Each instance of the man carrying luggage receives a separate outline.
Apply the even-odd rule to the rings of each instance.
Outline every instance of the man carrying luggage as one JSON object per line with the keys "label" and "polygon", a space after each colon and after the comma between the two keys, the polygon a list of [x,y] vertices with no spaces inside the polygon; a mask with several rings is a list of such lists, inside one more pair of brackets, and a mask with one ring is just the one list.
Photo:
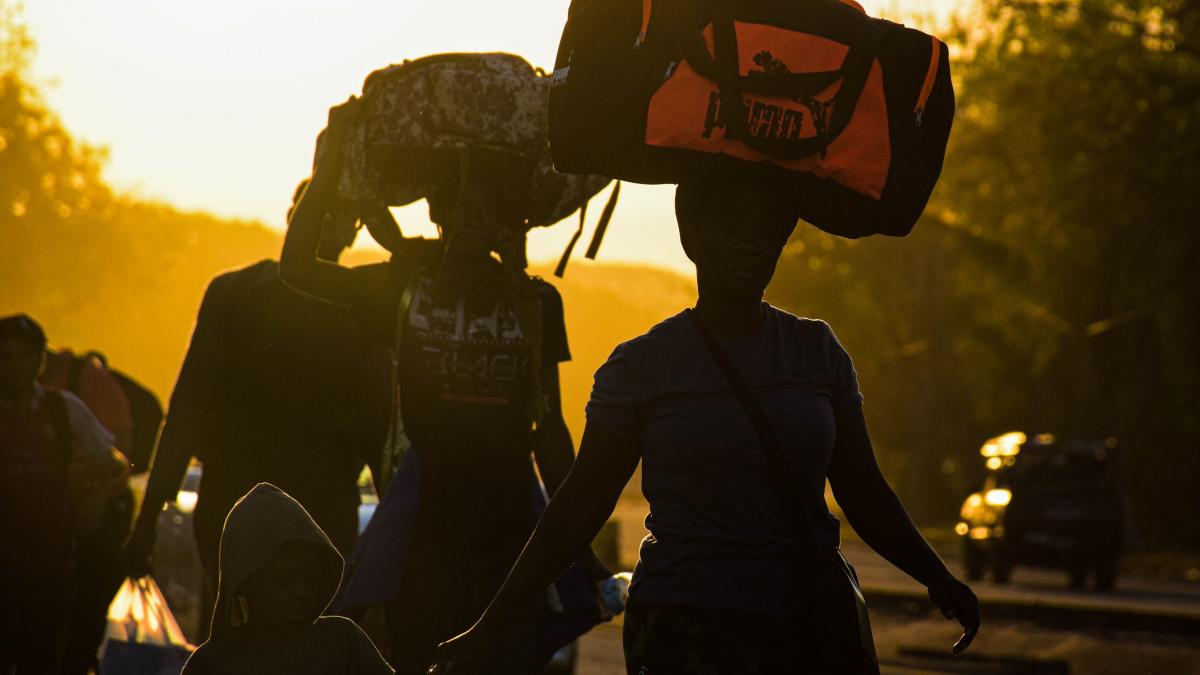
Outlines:
{"label": "man carrying luggage", "polygon": [[[71,623],[62,663],[62,675],[86,675],[98,667],[97,655],[105,634],[107,609],[125,576],[120,552],[130,533],[134,506],[133,492],[126,486],[107,503],[100,527],[94,536],[78,543],[76,567],[74,573],[74,600],[71,612]],[[129,401],[119,383],[96,355],[78,355],[68,349],[47,349],[45,368],[38,381],[41,385],[70,392],[79,397],[114,438],[113,445],[133,463],[134,424]]]}
{"label": "man carrying luggage", "polygon": [[113,439],[76,395],[38,385],[37,377],[44,366],[46,338],[42,328],[26,314],[0,318],[0,543],[0,673],[59,673],[70,623],[74,593],[72,575],[77,562],[77,543],[95,536],[107,502],[122,489],[130,465],[113,446]]}
{"label": "man carrying luggage", "polygon": [[[363,331],[382,345],[395,345],[403,429],[413,444],[395,480],[417,465],[415,518],[408,531],[386,533],[408,542],[395,597],[379,598],[388,608],[391,663],[399,673],[425,673],[439,642],[466,628],[497,589],[535,523],[532,488],[536,479],[531,454],[547,490],[552,493],[570,471],[574,446],[561,412],[558,364],[569,359],[561,296],[552,285],[524,273],[522,204],[510,197],[529,192],[518,164],[497,153],[485,156],[470,149],[458,154],[457,183],[444,185],[430,201],[431,218],[441,227],[442,239],[412,241],[387,264],[349,269],[319,259],[320,224],[339,207],[332,188],[340,169],[340,148],[358,103],[354,101],[333,110],[322,142],[334,151],[318,152],[313,179],[291,218],[280,266],[285,280],[301,289],[350,307]],[[494,673],[537,673],[550,655],[542,652],[546,616],[543,599],[533,597],[490,664]],[[365,218],[391,219],[384,208],[376,207]]]}

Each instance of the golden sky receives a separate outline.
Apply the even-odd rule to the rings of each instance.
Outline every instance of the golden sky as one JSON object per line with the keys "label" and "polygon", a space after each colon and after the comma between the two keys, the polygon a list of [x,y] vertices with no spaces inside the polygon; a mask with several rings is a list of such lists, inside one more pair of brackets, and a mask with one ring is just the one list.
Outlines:
{"label": "golden sky", "polygon": [[[256,219],[280,228],[294,187],[310,170],[313,138],[323,126],[328,107],[358,92],[366,73],[390,63],[443,51],[507,51],[522,55],[535,65],[551,68],[568,0],[320,0],[27,0],[24,13],[40,46],[34,73],[54,83],[47,96],[70,130],[88,140],[111,148],[110,180],[118,187],[143,196],[163,199],[183,208]],[[645,263],[691,272],[676,239],[670,186],[627,186],[601,253],[603,260]],[[940,17],[969,0],[861,0],[870,13],[898,20],[916,14]],[[529,256],[536,261],[557,257],[574,227],[573,222],[532,233]],[[430,232],[423,203],[399,211],[402,226],[410,233]],[[590,211],[593,224],[601,209],[598,202]]]}

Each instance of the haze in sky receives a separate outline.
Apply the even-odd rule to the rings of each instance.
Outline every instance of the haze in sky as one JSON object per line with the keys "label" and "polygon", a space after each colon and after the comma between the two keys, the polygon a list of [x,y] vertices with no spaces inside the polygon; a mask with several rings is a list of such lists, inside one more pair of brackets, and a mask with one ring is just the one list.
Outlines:
{"label": "haze in sky", "polygon": [[[73,133],[112,150],[107,178],[121,190],[224,216],[255,219],[281,229],[295,184],[310,172],[314,137],[324,126],[328,107],[360,92],[364,76],[381,66],[440,51],[505,51],[520,54],[536,66],[551,69],[569,0],[452,1],[448,0],[205,0],[37,0],[26,3],[25,16],[40,47],[34,73],[55,83],[46,94]],[[627,185],[600,255],[603,260],[645,263],[691,272],[674,232],[672,187]],[[940,17],[969,0],[861,0],[871,14],[897,19],[918,15]],[[531,232],[529,250],[532,261],[557,258],[576,226],[573,220]],[[396,212],[407,234],[433,234],[422,202]],[[601,210],[594,204],[586,238]]]}

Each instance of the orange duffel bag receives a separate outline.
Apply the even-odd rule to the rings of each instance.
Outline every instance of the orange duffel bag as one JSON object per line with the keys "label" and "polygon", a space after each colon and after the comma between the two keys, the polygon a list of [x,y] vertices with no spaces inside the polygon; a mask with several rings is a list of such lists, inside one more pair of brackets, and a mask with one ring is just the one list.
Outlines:
{"label": "orange duffel bag", "polygon": [[828,0],[573,0],[560,45],[550,91],[549,134],[555,168],[565,173],[597,173],[640,183],[674,183],[754,164],[768,164],[793,179],[805,220],[831,233],[849,237],[877,234],[907,235],[923,211],[939,175],[955,108],[946,45],[928,34],[866,15],[856,3]]}

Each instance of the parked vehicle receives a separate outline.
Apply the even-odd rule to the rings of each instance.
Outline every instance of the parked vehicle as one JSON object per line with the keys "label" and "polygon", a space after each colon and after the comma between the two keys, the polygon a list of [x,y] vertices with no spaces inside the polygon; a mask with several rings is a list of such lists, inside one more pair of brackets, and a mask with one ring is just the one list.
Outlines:
{"label": "parked vehicle", "polygon": [[961,509],[961,519],[955,530],[963,539],[966,574],[970,580],[980,580],[989,570],[994,583],[1007,583],[1016,565],[1062,569],[1068,571],[1072,588],[1085,588],[1090,574],[1098,590],[1110,590],[1115,586],[1124,539],[1122,497],[1116,478],[1116,439],[1061,441],[1052,434],[1043,433],[1029,437],[1021,432],[1011,432],[987,441],[981,449],[987,471],[982,489],[968,496]]}

